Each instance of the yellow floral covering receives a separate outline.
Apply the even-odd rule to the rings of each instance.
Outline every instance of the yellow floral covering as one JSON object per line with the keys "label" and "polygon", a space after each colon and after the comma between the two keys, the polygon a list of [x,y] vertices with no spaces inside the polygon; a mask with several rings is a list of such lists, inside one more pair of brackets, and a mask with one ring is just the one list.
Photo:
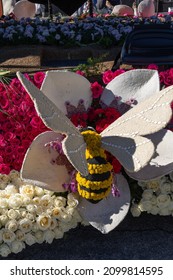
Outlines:
{"label": "yellow floral covering", "polygon": [[[104,198],[108,195],[111,189],[113,181],[111,172],[112,168],[112,166],[108,161],[107,163],[105,152],[101,147],[101,136],[96,132],[92,130],[87,130],[82,132],[82,134],[87,145],[86,152],[86,158],[88,165],[88,169],[89,175],[87,176],[83,176],[78,172],[76,176],[76,180],[78,183],[78,191],[81,196],[87,199],[95,202],[99,201]],[[89,161],[93,159],[94,163],[91,161]],[[101,160],[101,163],[98,161]]]}

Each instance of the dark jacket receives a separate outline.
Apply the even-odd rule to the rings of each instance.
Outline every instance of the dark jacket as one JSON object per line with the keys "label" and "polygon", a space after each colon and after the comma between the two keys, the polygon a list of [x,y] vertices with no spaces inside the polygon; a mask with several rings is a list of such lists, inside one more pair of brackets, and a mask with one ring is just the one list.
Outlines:
{"label": "dark jacket", "polygon": [[[106,7],[106,0],[97,0],[96,6],[98,10],[99,8],[100,10]],[[110,4],[113,6],[120,4],[121,1],[119,0],[109,0]]]}

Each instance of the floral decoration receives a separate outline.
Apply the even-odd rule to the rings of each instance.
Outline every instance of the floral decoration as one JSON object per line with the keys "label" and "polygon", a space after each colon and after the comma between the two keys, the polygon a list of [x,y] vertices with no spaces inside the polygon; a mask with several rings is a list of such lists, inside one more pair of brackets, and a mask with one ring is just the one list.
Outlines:
{"label": "floral decoration", "polygon": [[162,24],[169,23],[172,27],[172,17],[169,15],[163,15],[153,16],[150,18],[146,18],[142,19],[137,17],[126,17],[128,16],[119,17],[107,15],[94,14],[94,18],[87,15],[83,17],[71,17],[63,19],[59,16],[54,20],[46,19],[37,17],[33,19],[29,18],[23,18],[19,20],[16,20],[11,16],[0,18],[0,45],[19,44],[40,44],[64,46],[68,47],[73,46],[79,46],[79,47],[96,44],[105,47],[114,46],[123,42],[126,36],[132,29],[135,24]]}
{"label": "floral decoration", "polygon": [[[9,80],[5,76],[0,83],[0,117],[1,121],[0,128],[0,203],[0,253],[4,258],[12,252],[17,253],[24,249],[26,245],[45,242],[51,243],[54,239],[62,238],[65,232],[81,223],[85,225],[89,223],[105,234],[118,225],[117,218],[122,220],[128,212],[130,204],[130,197],[129,182],[132,195],[132,201],[131,212],[133,216],[139,216],[143,210],[153,214],[172,215],[172,166],[170,169],[164,166],[160,169],[161,179],[147,178],[146,182],[142,178],[140,171],[135,174],[127,172],[126,178],[131,177],[135,179],[127,181],[122,174],[124,170],[120,162],[110,153],[106,152],[106,157],[113,169],[113,181],[111,194],[107,199],[95,204],[87,203],[78,195],[74,169],[68,162],[62,148],[64,136],[60,134],[58,135],[46,127],[36,111],[32,101],[17,78]],[[97,82],[92,83],[79,79],[86,74],[81,72],[68,77],[76,77],[73,85],[71,84],[71,93],[75,88],[76,100],[73,106],[73,95],[69,94],[69,99],[60,100],[64,104],[61,108],[76,127],[84,128],[90,125],[100,134],[113,122],[119,118],[132,107],[141,102],[137,88],[134,96],[130,96],[133,92],[128,93],[126,88],[122,89],[122,80],[126,79],[128,71],[135,81],[137,76],[142,75],[142,71],[119,69],[115,71],[106,71],[102,76],[105,87]],[[19,171],[27,167],[22,165],[25,155],[32,142],[34,152],[42,144],[41,151],[45,149],[48,155],[49,167],[57,172],[64,164],[69,172],[63,170],[65,175],[55,184],[52,191],[40,187],[39,182],[40,170],[38,174],[38,184],[33,183],[36,178],[25,180],[20,177]],[[146,81],[149,86],[149,94],[151,95],[159,89],[159,77],[161,88],[171,86],[172,69],[166,70],[160,69],[155,65],[149,65],[148,69],[158,69],[147,77],[148,70],[144,70],[146,74]],[[50,89],[49,79],[50,75],[61,76],[60,80],[66,72],[46,73],[38,72],[31,77],[25,73],[25,77],[52,99],[59,101]],[[76,82],[85,84],[85,97],[81,101],[81,88],[76,88]],[[172,132],[164,134],[164,141],[172,141]],[[107,219],[111,215],[114,224],[110,224]],[[172,118],[167,128],[172,131]],[[95,221],[92,215],[94,211],[98,215]],[[171,157],[167,157],[169,162],[163,164],[171,165]],[[116,83],[116,94],[112,94]],[[103,220],[103,211],[107,218]],[[142,83],[139,87],[139,93],[143,85]],[[59,89],[63,97],[63,89]],[[161,154],[161,150],[158,149],[157,153]],[[49,188],[49,181],[45,187]],[[170,154],[170,149],[165,153]],[[43,164],[43,169],[47,166]],[[133,194],[137,187],[137,192]],[[58,193],[61,188],[62,193]],[[157,177],[157,173],[153,176]]]}

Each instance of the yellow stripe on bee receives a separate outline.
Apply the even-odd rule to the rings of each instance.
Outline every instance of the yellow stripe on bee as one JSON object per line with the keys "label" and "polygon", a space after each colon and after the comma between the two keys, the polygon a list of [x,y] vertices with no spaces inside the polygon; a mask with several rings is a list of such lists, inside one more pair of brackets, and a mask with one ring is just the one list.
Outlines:
{"label": "yellow stripe on bee", "polygon": [[78,182],[78,186],[84,186],[89,189],[93,190],[97,190],[107,188],[112,185],[113,181],[112,175],[110,176],[108,180],[100,181],[91,181],[84,178],[79,174],[81,173],[77,173],[76,176],[76,181]]}
{"label": "yellow stripe on bee", "polygon": [[89,200],[96,200],[94,201],[100,200],[106,197],[106,195],[107,197],[111,189],[111,187],[109,187],[106,192],[100,193],[101,194],[92,193],[92,192],[90,193],[84,190],[78,190],[80,195],[85,198]]}
{"label": "yellow stripe on bee", "polygon": [[101,174],[105,172],[110,171],[112,170],[112,166],[111,164],[107,162],[106,164],[88,164],[88,170],[90,174]]}

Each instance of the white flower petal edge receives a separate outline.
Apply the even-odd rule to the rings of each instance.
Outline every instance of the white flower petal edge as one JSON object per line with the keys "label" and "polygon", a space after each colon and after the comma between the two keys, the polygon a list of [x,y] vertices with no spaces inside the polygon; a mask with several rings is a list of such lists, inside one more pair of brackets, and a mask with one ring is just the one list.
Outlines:
{"label": "white flower petal edge", "polygon": [[158,72],[154,70],[141,69],[138,69],[134,70],[130,70],[114,78],[105,88],[102,94],[101,100],[105,105],[109,106],[112,102],[114,100],[115,96],[121,96],[122,99],[121,102],[125,102],[132,99],[136,100],[138,103],[146,99],[157,92],[159,92],[160,86],[159,77]]}
{"label": "white flower petal edge", "polygon": [[117,227],[119,223],[123,220],[128,212],[130,204],[130,192],[128,183],[124,177],[123,175],[119,174],[116,175],[117,182],[117,186],[120,192],[120,197],[113,197],[112,193],[106,198],[96,204],[92,204],[85,199],[80,198],[80,203],[78,207],[78,210],[80,214],[83,219],[89,221],[90,224],[104,234],[108,233],[116,227]]}
{"label": "white flower petal edge", "polygon": [[150,180],[161,177],[172,172],[173,168],[173,156],[172,158],[173,152],[173,144],[172,146],[173,140],[173,135],[172,131],[171,131],[164,129],[160,131],[151,135],[147,136],[150,140],[151,139],[155,147],[155,153],[150,161],[144,168],[137,172],[133,172],[133,173],[126,171],[128,175],[136,180],[141,180],[145,181]]}
{"label": "white flower petal edge", "polygon": [[49,71],[47,72],[41,88],[41,90],[66,116],[67,113],[65,105],[66,102],[70,102],[70,104],[76,107],[77,107],[79,100],[83,100],[84,101],[84,105],[86,109],[91,105],[92,99],[91,85],[89,81],[84,77],[78,74],[68,71],[61,71],[58,70],[54,71]]}
{"label": "white flower petal edge", "polygon": [[57,159],[59,153],[52,149],[49,151],[48,147],[45,147],[45,143],[46,144],[57,139],[58,133],[50,131],[46,132],[42,133],[35,138],[27,152],[24,159],[23,164],[21,171],[21,176],[25,181],[44,188],[57,192],[63,192],[66,190],[62,186],[63,183],[68,183],[70,179],[67,169],[64,165],[53,164],[52,161]]}

